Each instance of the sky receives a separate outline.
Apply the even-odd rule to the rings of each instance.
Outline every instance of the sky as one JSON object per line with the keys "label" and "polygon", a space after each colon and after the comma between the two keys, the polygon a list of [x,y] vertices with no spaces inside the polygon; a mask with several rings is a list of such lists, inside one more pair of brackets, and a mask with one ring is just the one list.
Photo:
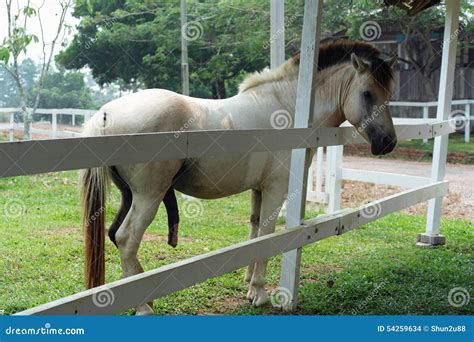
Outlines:
{"label": "sky", "polygon": [[[48,45],[46,50],[49,51],[51,42],[56,34],[58,24],[61,11],[60,0],[31,0],[31,6],[36,9],[36,8],[41,7],[40,13],[42,18],[45,38]],[[5,0],[0,0],[0,41],[2,43],[7,34],[7,16]],[[41,59],[42,53],[42,43],[32,43],[28,48],[26,57],[30,58],[37,61]],[[41,33],[39,23],[37,18],[31,17],[27,26],[27,31],[40,37]],[[78,24],[78,19],[72,17],[72,8],[70,8],[66,17],[66,23],[74,27]],[[14,0],[12,6],[14,8],[13,13],[18,13],[17,4],[18,2],[21,9],[27,4],[28,0]],[[72,31],[71,34],[65,36],[66,42],[72,40]],[[57,44],[55,51],[56,54],[61,49],[61,45]],[[26,55],[22,54],[20,60],[24,59]]]}

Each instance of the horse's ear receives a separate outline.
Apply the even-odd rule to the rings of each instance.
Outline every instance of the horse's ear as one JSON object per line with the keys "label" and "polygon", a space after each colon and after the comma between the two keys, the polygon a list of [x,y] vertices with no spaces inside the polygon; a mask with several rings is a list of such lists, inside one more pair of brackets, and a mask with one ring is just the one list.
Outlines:
{"label": "horse's ear", "polygon": [[395,55],[386,60],[384,61],[390,66],[388,67],[392,68],[396,62],[398,58],[398,57],[399,56]]}
{"label": "horse's ear", "polygon": [[359,73],[362,73],[369,69],[369,65],[366,63],[354,53],[351,53],[351,60],[354,67]]}

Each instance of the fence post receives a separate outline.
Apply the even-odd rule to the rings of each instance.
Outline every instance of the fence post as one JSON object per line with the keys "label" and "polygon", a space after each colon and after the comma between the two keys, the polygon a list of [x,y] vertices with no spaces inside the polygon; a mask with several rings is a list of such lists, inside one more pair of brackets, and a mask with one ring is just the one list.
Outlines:
{"label": "fence post", "polygon": [[[423,119],[425,120],[429,119],[429,107],[425,105],[423,108]],[[428,143],[428,139],[426,138],[424,138],[423,141],[423,143]]]}
{"label": "fence post", "polygon": [[57,112],[56,110],[52,110],[52,137],[55,138],[56,138],[57,134]]}
{"label": "fence post", "polygon": [[[457,35],[455,33],[458,29],[460,6],[460,0],[452,0],[446,2],[446,14],[443,43],[442,59],[440,77],[440,82],[438,99],[437,116],[437,120],[447,120],[451,111],[451,107],[456,56]],[[417,245],[422,246],[431,246],[445,244],[445,238],[438,233],[440,233],[441,213],[443,196],[429,200],[428,205],[426,229],[425,233],[419,234],[417,238]],[[449,135],[444,135],[435,137],[431,176],[432,182],[437,182],[444,179],[445,173]]]}
{"label": "fence post", "polygon": [[[314,107],[314,89],[316,82],[317,65],[318,65],[321,19],[322,21],[323,0],[305,0],[304,13],[298,82],[294,126],[296,128],[302,128],[312,126]],[[286,220],[286,229],[292,228],[301,224],[304,218],[306,200],[307,170],[311,161],[311,154],[309,149],[292,149],[288,195],[288,206]],[[290,299],[281,305],[284,310],[296,309],[301,255],[301,247],[283,254],[280,287],[290,294]]]}
{"label": "fence post", "polygon": [[342,168],[343,148],[343,144],[338,146],[328,146],[327,150],[328,162],[328,174],[326,180],[326,185],[328,189],[329,197],[328,209],[328,213],[332,213],[336,211],[341,209],[341,198],[342,176]]}
{"label": "fence post", "polygon": [[469,143],[470,139],[470,132],[471,128],[470,119],[471,114],[470,113],[470,104],[468,101],[465,105],[465,130],[464,135],[465,135],[464,139],[466,143]]}
{"label": "fence post", "polygon": [[316,157],[316,168],[315,173],[316,181],[315,188],[316,198],[317,200],[318,196],[323,200],[321,206],[321,201],[318,203],[317,201],[317,206],[314,208],[319,211],[320,209],[325,207],[326,204],[324,200],[324,195],[322,189],[323,182],[324,166],[324,147],[319,147],[317,148]]}
{"label": "fence post", "polygon": [[72,117],[72,126],[75,126],[75,115],[73,112]]}

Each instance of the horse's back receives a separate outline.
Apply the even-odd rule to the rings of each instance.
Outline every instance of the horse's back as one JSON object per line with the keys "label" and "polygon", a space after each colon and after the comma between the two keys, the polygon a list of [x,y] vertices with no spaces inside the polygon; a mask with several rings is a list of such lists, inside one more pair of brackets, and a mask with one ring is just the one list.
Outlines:
{"label": "horse's back", "polygon": [[180,130],[193,113],[199,112],[199,108],[189,103],[188,97],[163,89],[147,89],[118,98],[111,101],[106,104],[89,120],[84,130],[84,135],[122,134],[159,132]]}

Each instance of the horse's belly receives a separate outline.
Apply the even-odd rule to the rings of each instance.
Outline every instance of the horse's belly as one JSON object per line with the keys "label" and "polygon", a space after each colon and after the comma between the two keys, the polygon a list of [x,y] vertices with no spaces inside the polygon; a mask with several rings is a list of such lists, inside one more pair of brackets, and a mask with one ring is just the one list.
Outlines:
{"label": "horse's belly", "polygon": [[268,157],[268,153],[252,153],[251,155],[242,157],[242,155],[214,158],[190,159],[185,162],[184,170],[175,180],[174,187],[179,191],[194,197],[210,199],[224,197],[239,193],[252,188],[258,188],[265,165]]}

